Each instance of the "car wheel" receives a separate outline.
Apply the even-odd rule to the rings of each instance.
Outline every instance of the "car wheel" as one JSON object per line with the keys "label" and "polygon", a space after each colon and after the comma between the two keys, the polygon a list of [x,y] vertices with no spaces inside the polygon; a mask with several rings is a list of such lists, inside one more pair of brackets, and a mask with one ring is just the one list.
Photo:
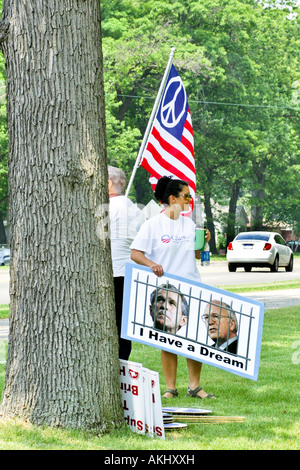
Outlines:
{"label": "car wheel", "polygon": [[246,272],[251,272],[252,266],[245,266],[244,269]]}
{"label": "car wheel", "polygon": [[278,256],[276,256],[273,264],[270,268],[271,271],[274,272],[278,272],[279,263],[279,259]]}
{"label": "car wheel", "polygon": [[230,272],[235,272],[237,268],[236,265],[232,264],[233,263],[229,263],[228,266],[229,273]]}
{"label": "car wheel", "polygon": [[292,272],[293,270],[293,255],[291,255],[289,263],[285,268],[287,272]]}

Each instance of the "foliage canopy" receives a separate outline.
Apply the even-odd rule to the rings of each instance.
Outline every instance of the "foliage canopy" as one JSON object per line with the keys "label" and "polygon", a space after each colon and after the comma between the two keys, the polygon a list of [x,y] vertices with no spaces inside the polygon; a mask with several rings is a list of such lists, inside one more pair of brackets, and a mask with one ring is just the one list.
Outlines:
{"label": "foliage canopy", "polygon": [[[299,149],[299,57],[295,52],[299,47],[299,13],[293,2],[285,2],[294,10],[291,17],[289,8],[265,7],[258,1],[226,0],[220,3],[216,0],[195,1],[191,0],[175,1],[150,0],[146,1],[102,0],[102,17],[103,25],[108,135],[108,154],[111,164],[120,165],[130,176],[171,48],[176,47],[174,63],[181,74],[187,91],[193,120],[198,191],[205,203],[206,215],[212,212],[211,201],[229,206],[227,233],[234,233],[235,227],[235,212],[237,204],[242,204],[252,211],[252,226],[260,227],[275,220],[289,224],[297,223],[300,194],[293,181],[299,177],[300,154]],[[146,190],[148,177],[141,168],[134,183],[138,201],[147,203],[152,193]]]}

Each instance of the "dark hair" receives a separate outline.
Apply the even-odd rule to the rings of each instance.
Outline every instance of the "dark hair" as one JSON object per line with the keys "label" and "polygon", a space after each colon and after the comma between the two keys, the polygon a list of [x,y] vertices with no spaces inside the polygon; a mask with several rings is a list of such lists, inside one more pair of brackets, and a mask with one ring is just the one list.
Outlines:
{"label": "dark hair", "polygon": [[168,283],[167,284],[163,284],[157,287],[156,288],[150,295],[150,313],[152,308],[152,307],[158,292],[164,290],[168,292],[172,292],[176,293],[181,297],[182,301],[182,313],[185,317],[189,315],[189,306],[187,301],[185,297],[182,292],[173,285]]}
{"label": "dark hair", "polygon": [[169,197],[172,195],[178,197],[180,192],[182,191],[183,186],[188,186],[188,184],[185,180],[172,179],[172,177],[164,176],[158,180],[154,193],[155,198],[164,204],[169,204]]}

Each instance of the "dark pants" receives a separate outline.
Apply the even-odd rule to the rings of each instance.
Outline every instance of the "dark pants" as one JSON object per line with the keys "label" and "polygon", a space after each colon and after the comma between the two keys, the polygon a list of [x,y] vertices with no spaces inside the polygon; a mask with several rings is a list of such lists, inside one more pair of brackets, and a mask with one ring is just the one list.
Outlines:
{"label": "dark pants", "polygon": [[131,349],[131,341],[120,338],[121,333],[122,313],[123,297],[124,281],[124,277],[114,277],[114,288],[115,296],[116,316],[116,320],[118,333],[119,345],[119,359],[128,360],[130,355]]}

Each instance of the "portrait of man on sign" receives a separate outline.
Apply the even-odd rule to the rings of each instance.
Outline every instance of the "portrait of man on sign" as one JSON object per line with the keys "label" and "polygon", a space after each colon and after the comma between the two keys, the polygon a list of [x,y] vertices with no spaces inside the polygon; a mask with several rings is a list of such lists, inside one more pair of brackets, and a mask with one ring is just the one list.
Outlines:
{"label": "portrait of man on sign", "polygon": [[154,328],[163,331],[174,334],[183,326],[187,324],[189,307],[185,296],[174,286],[170,284],[164,284],[157,287],[150,295],[150,314],[152,318]]}
{"label": "portrait of man on sign", "polygon": [[237,354],[238,335],[237,337],[238,325],[236,315],[232,308],[227,303],[217,300],[212,300],[212,302],[208,304],[205,309],[205,313],[201,316],[204,322],[208,331],[208,335],[214,342],[213,346],[219,349],[221,349],[233,354]]}

